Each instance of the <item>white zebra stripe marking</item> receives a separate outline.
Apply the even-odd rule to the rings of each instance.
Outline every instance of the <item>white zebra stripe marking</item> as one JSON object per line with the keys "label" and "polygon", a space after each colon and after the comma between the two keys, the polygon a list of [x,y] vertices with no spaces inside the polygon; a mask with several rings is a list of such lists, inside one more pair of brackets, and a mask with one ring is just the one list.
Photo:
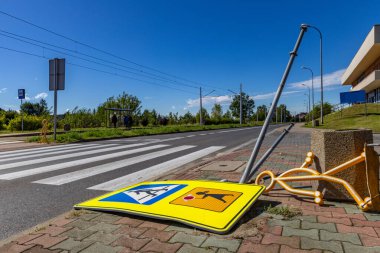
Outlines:
{"label": "white zebra stripe marking", "polygon": [[128,166],[148,160],[166,155],[192,148],[196,146],[185,145],[181,146],[159,151],[138,156],[122,160],[101,165],[81,170],[52,177],[32,182],[35,183],[53,185],[61,185],[82,179],[96,175],[119,169]]}
{"label": "white zebra stripe marking", "polygon": [[0,179],[6,180],[10,180],[29,176],[49,172],[54,171],[70,167],[82,165],[89,163],[100,161],[104,160],[132,154],[145,151],[165,147],[169,145],[160,144],[162,145],[157,145],[153,146],[130,150],[109,154],[82,159],[68,162],[51,165],[16,172],[4,174],[0,175]]}
{"label": "white zebra stripe marking", "polygon": [[[89,145],[77,147],[70,147],[62,148],[57,150],[57,149],[46,151],[39,151],[13,155],[8,155],[0,158],[0,161],[3,162],[15,160],[20,159],[30,158],[43,156],[46,155],[51,155],[62,154],[70,152],[80,151],[94,149],[99,147],[100,146],[95,144],[91,144]],[[107,145],[102,145],[102,148],[106,147],[110,147],[118,144],[105,144]]]}
{"label": "white zebra stripe marking", "polygon": [[224,148],[224,146],[212,146],[183,156],[168,161],[160,164],[155,165],[145,169],[113,180],[100,184],[87,188],[93,190],[112,191],[125,187],[132,184],[147,180],[150,178],[160,175],[174,169],[200,158]]}
{"label": "white zebra stripe marking", "polygon": [[40,159],[35,159],[13,163],[8,164],[0,165],[0,170],[3,170],[23,166],[42,163],[59,160],[62,159],[70,159],[76,157],[84,156],[87,155],[91,155],[95,154],[109,151],[113,151],[127,148],[139,146],[146,145],[146,143],[139,143],[137,144],[133,144],[114,147],[98,149],[96,150],[81,152],[72,154],[60,155],[52,157],[48,157]]}

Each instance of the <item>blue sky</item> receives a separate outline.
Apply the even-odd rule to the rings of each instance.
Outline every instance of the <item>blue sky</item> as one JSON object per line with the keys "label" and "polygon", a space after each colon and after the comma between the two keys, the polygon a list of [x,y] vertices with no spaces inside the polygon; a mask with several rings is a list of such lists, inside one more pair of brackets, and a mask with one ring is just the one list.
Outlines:
{"label": "blue sky", "polygon": [[[324,54],[325,100],[334,104],[339,103],[339,92],[350,90],[340,85],[340,77],[374,24],[379,23],[379,1],[204,1],[197,0],[187,1],[146,1],[48,0],[1,0],[0,10],[78,41],[109,52],[139,65],[110,56],[0,14],[0,33],[9,32],[72,50],[118,64],[111,68],[8,38],[0,35],[0,47],[31,53],[40,57],[16,53],[0,48],[0,108],[18,109],[17,88],[25,88],[30,101],[35,101],[46,96],[49,106],[53,105],[53,93],[48,91],[48,60],[43,58],[63,57],[70,63],[97,69],[111,74],[70,65],[66,65],[66,90],[58,92],[58,111],[61,113],[76,106],[90,108],[95,108],[109,97],[125,91],[140,98],[143,108],[154,109],[163,114],[174,112],[182,114],[189,110],[194,114],[199,108],[199,87],[202,83],[204,94],[216,90],[204,99],[204,105],[209,111],[215,102],[221,103],[226,111],[232,94],[227,89],[238,91],[239,84],[243,82],[243,90],[254,98],[256,105],[270,105],[298,34],[300,23],[316,25],[324,34]],[[319,37],[315,31],[309,29],[304,38],[280,103],[285,103],[292,112],[305,111],[306,90],[300,83],[310,84],[310,72],[301,69],[302,64],[312,68],[315,75],[315,102],[320,102],[319,77]],[[147,78],[141,74],[160,79],[164,77],[167,82]],[[139,75],[128,73],[119,69],[138,71]],[[130,79],[125,76],[141,79],[145,82]],[[166,75],[155,70],[171,75]]]}

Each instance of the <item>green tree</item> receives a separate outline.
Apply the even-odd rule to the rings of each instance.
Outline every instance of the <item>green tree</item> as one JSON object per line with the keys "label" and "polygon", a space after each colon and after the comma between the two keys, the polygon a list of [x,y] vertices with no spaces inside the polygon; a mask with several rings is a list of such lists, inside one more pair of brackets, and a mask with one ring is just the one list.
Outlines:
{"label": "green tree", "polygon": [[[254,100],[247,95],[246,93],[242,92],[242,111],[243,123],[253,115],[253,110],[255,106]],[[240,94],[234,96],[229,108],[231,111],[232,115],[236,118],[240,118]]]}
{"label": "green tree", "polygon": [[50,110],[48,108],[47,103],[45,99],[41,99],[38,103],[27,102],[23,103],[21,107],[21,111],[28,115],[39,116],[43,116],[48,115],[50,114]]}
{"label": "green tree", "polygon": [[[204,124],[208,119],[209,121],[210,117],[210,116],[205,108],[202,107],[202,120]],[[200,116],[199,111],[198,111],[195,117],[196,118],[196,122],[199,123],[200,121]]]}
{"label": "green tree", "polygon": [[188,111],[187,113],[182,116],[181,115],[179,120],[181,124],[194,124],[196,121],[195,117]]}
{"label": "green tree", "polygon": [[105,102],[98,106],[97,111],[97,116],[103,123],[106,119],[106,108],[131,109],[130,113],[132,117],[133,123],[134,121],[137,125],[138,124],[140,115],[141,115],[141,102],[136,96],[130,95],[125,92],[123,92],[123,93],[116,97],[113,96],[108,98]]}
{"label": "green tree", "polygon": [[222,118],[223,114],[222,107],[220,104],[214,104],[213,108],[212,109],[211,115],[211,119],[217,122],[220,122]]}
{"label": "green tree", "polygon": [[[330,103],[326,102],[324,103],[323,104],[323,115],[326,115],[331,113],[332,111],[333,113],[333,107]],[[314,110],[313,110],[310,112],[311,114],[314,113],[314,118],[316,119],[320,118],[320,104],[314,106]],[[310,115],[306,116],[309,117],[309,116]],[[311,119],[311,116],[310,117]]]}
{"label": "green tree", "polygon": [[258,118],[259,121],[264,121],[266,117],[266,115],[268,111],[268,109],[266,105],[261,105],[257,107],[256,114],[256,119]]}
{"label": "green tree", "polygon": [[[287,106],[284,104],[280,104],[277,108],[277,119],[280,123],[282,118],[282,122],[287,122],[291,121],[292,117],[290,112],[291,111],[287,110]],[[274,122],[275,120],[276,115],[272,115],[274,116]]]}

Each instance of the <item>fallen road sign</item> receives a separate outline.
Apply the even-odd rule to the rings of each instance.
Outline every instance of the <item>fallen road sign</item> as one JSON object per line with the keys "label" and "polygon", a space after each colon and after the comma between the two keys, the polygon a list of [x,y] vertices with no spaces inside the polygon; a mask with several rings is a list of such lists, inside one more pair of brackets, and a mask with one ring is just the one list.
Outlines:
{"label": "fallen road sign", "polygon": [[176,180],[170,181],[144,182],[118,190],[84,202],[73,206],[77,209],[84,209],[121,212],[141,216],[152,218],[177,221],[198,228],[217,233],[227,233],[252,205],[258,198],[264,190],[266,186],[249,184],[242,184],[227,182],[203,181],[188,181]]}

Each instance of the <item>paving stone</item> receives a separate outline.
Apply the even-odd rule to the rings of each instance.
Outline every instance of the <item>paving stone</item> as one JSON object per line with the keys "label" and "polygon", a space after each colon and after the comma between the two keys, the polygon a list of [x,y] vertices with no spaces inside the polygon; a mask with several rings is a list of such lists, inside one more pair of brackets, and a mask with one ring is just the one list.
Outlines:
{"label": "paving stone", "polygon": [[349,225],[349,226],[352,225],[350,218],[346,217],[333,218],[321,216],[318,216],[318,222],[321,223],[335,223]]}
{"label": "paving stone", "polygon": [[302,211],[304,215],[317,216],[319,216],[332,217],[332,213],[330,212],[323,211],[319,211],[305,210],[303,209]]}
{"label": "paving stone", "polygon": [[144,221],[141,225],[138,226],[140,227],[147,228],[151,228],[159,230],[163,230],[167,228],[170,225],[166,224],[157,222],[148,221]]}
{"label": "paving stone", "polygon": [[113,234],[118,234],[127,235],[131,237],[136,238],[148,230],[148,228],[130,227],[127,225],[125,225],[114,231]]}
{"label": "paving stone", "polygon": [[301,249],[317,249],[326,250],[338,253],[343,253],[343,248],[340,242],[328,241],[330,242],[324,241],[314,240],[307,237],[301,237]]}
{"label": "paving stone", "polygon": [[285,220],[271,219],[268,221],[268,225],[273,226],[291,227],[292,228],[300,228],[300,224],[301,224],[300,220],[295,220],[297,219],[291,220]]}
{"label": "paving stone", "polygon": [[76,220],[75,218],[67,218],[63,216],[61,216],[51,222],[51,225],[58,226],[65,226],[65,225],[70,223]]}
{"label": "paving stone", "polygon": [[[195,247],[191,245],[187,244],[185,244],[175,253],[212,253],[216,252],[214,249],[210,248],[201,248]],[[219,253],[219,250],[218,252]]]}
{"label": "paving stone", "polygon": [[124,217],[114,222],[114,224],[121,224],[128,225],[132,227],[137,227],[143,223],[144,221],[145,220],[136,219],[128,217]]}
{"label": "paving stone", "polygon": [[65,227],[76,227],[80,229],[86,229],[90,227],[95,225],[97,223],[93,222],[92,222],[84,220],[76,220],[64,226]]}
{"label": "paving stone", "polygon": [[82,240],[87,237],[95,233],[96,233],[96,231],[90,230],[84,230],[76,228],[74,228],[68,231],[63,233],[62,236],[66,236],[70,238],[72,238],[79,241]]}
{"label": "paving stone", "polygon": [[77,241],[71,238],[68,239],[58,244],[57,244],[50,248],[53,249],[60,249],[69,251],[71,253],[76,253],[90,246],[94,242],[78,241]]}
{"label": "paving stone", "polygon": [[315,216],[297,216],[299,217],[295,217],[295,219],[298,219],[302,221],[315,222],[317,222],[317,217]]}
{"label": "paving stone", "polygon": [[101,215],[103,213],[95,212],[94,213],[90,212],[92,213],[88,213],[82,214],[79,218],[79,219],[89,221]]}
{"label": "paving stone", "polygon": [[318,250],[316,249],[312,250],[308,250],[296,249],[290,247],[286,245],[281,245],[280,252],[281,253],[322,253],[322,250]]}
{"label": "paving stone", "polygon": [[236,239],[228,240],[230,239],[224,239],[218,238],[214,236],[210,236],[212,237],[208,237],[205,242],[200,246],[205,247],[213,247],[224,248],[230,251],[235,252],[239,247],[241,243],[241,241]]}
{"label": "paving stone", "polygon": [[363,212],[356,206],[351,206],[353,207],[345,207],[346,213],[351,214],[355,214],[355,213],[359,214]]}
{"label": "paving stone", "polygon": [[262,232],[269,233],[277,235],[281,235],[282,233],[282,228],[283,230],[282,226],[270,226],[266,224],[267,225],[264,225],[261,229]]}
{"label": "paving stone", "polygon": [[217,253],[231,253],[231,252],[225,249],[221,248],[217,250]]}
{"label": "paving stone", "polygon": [[109,223],[113,223],[120,219],[120,216],[109,214],[102,214],[92,219],[91,221],[100,222]]}
{"label": "paving stone", "polygon": [[178,252],[176,251],[183,246],[182,245],[181,243],[172,243],[174,244],[168,243],[163,243],[159,241],[154,239],[144,246],[141,250],[143,252],[154,252],[158,250],[161,252],[170,253]]}
{"label": "paving stone", "polygon": [[345,251],[345,252],[350,253],[379,253],[380,251],[380,247],[367,247],[355,245],[347,242],[343,242],[343,247]]}
{"label": "paving stone", "polygon": [[293,236],[306,237],[317,240],[319,239],[318,233],[318,229],[296,229],[289,227],[284,227],[283,230],[282,235],[285,236]]}
{"label": "paving stone", "polygon": [[368,213],[364,213],[364,214],[367,219],[367,220],[372,221],[380,221],[380,214]]}
{"label": "paving stone", "polygon": [[116,230],[120,228],[122,226],[120,225],[109,224],[101,222],[94,225],[86,229],[96,231],[102,231],[107,233],[111,233]]}
{"label": "paving stone", "polygon": [[238,251],[238,253],[253,253],[251,252],[260,253],[278,253],[280,246],[275,244],[266,245],[258,244],[247,241],[243,241]]}
{"label": "paving stone", "polygon": [[[42,246],[37,245],[30,248],[25,251],[22,252],[24,253],[60,253],[60,250],[51,250],[43,248]],[[8,251],[7,253],[9,253]]]}
{"label": "paving stone", "polygon": [[188,234],[181,232],[179,232],[172,237],[169,242],[173,243],[178,242],[183,243],[190,244],[194,246],[199,246],[205,241],[207,237],[202,235],[194,235]]}
{"label": "paving stone", "polygon": [[366,235],[360,235],[360,238],[363,245],[369,247],[376,246],[380,246],[380,238],[370,236]]}
{"label": "paving stone", "polygon": [[361,245],[361,241],[357,233],[333,233],[328,231],[322,230],[320,232],[320,239],[324,241],[345,241],[350,242],[354,244]]}
{"label": "paving stone", "polygon": [[355,227],[356,226],[360,226],[375,227],[379,228],[380,226],[380,221],[369,221],[363,220],[351,219]]}
{"label": "paving stone", "polygon": [[261,242],[263,244],[273,244],[287,245],[293,248],[299,248],[300,246],[300,238],[296,236],[289,237],[285,236],[279,236],[271,234],[265,234]]}
{"label": "paving stone", "polygon": [[49,248],[67,239],[67,237],[53,237],[47,234],[43,234],[45,235],[38,237],[33,240],[27,242],[26,245],[35,244],[37,244],[42,246],[45,248]]}
{"label": "paving stone", "polygon": [[348,226],[341,224],[336,224],[338,232],[343,233],[354,233],[363,234],[375,237],[377,237],[377,234],[373,227],[360,227]]}
{"label": "paving stone", "polygon": [[107,245],[118,239],[121,235],[110,234],[102,232],[103,231],[99,231],[84,239],[84,241],[88,241],[99,242],[105,245]]}
{"label": "paving stone", "polygon": [[150,229],[144,233],[138,237],[141,238],[154,238],[159,240],[162,242],[166,242],[171,238],[172,238],[175,233],[174,231],[163,231],[152,229]]}
{"label": "paving stone", "polygon": [[301,225],[301,228],[304,229],[315,229],[326,230],[332,232],[337,232],[337,228],[336,230],[335,224],[331,223],[315,223],[311,222],[303,221]]}
{"label": "paving stone", "polygon": [[144,246],[151,241],[151,239],[145,238],[133,238],[126,236],[122,236],[112,243],[112,246],[120,246],[124,247],[129,248],[134,251],[138,251],[139,250]]}
{"label": "paving stone", "polygon": [[188,227],[176,225],[172,225],[168,226],[165,230],[166,231],[173,231],[182,232],[190,234],[194,232],[195,230],[196,232],[196,229]]}
{"label": "paving stone", "polygon": [[100,243],[94,243],[89,247],[80,252],[81,253],[116,253],[120,252],[123,248],[121,247],[117,247],[107,246]]}
{"label": "paving stone", "polygon": [[52,226],[48,226],[32,233],[35,234],[48,234],[52,236],[56,236],[65,232],[73,228],[71,227],[64,227]]}
{"label": "paving stone", "polygon": [[19,244],[23,244],[36,238],[42,236],[42,234],[28,234],[24,235],[15,239],[14,241],[18,243]]}
{"label": "paving stone", "polygon": [[33,245],[20,245],[15,242],[11,242],[11,243],[6,244],[0,247],[0,253],[19,253],[31,248],[35,246]]}

